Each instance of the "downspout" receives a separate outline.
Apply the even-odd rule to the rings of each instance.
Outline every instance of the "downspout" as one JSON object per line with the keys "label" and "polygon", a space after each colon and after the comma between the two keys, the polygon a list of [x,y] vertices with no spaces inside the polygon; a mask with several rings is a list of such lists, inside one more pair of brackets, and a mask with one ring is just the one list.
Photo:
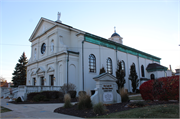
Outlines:
{"label": "downspout", "polygon": [[[128,79],[128,91],[131,92],[130,89],[130,82],[128,77]],[[128,60],[128,55],[126,51],[126,53],[127,65],[127,67],[129,67]],[[128,69],[128,76],[129,76],[130,73]]]}
{"label": "downspout", "polygon": [[84,39],[82,42],[82,73],[83,85],[83,92],[84,90]]}
{"label": "downspout", "polygon": [[139,76],[139,85],[140,83],[139,87],[141,85],[140,76],[140,68],[139,63],[140,65],[139,60],[139,54],[137,55],[138,59],[138,64]]}
{"label": "downspout", "polygon": [[[117,46],[116,46],[116,63],[117,63]],[[117,65],[116,65],[117,66]],[[117,67],[116,68],[117,68]]]}
{"label": "downspout", "polygon": [[[116,65],[115,74],[116,76],[116,71],[118,67],[117,58],[117,45],[116,47]],[[117,87],[118,90],[118,85],[116,85]]]}
{"label": "downspout", "polygon": [[69,51],[66,52],[68,53],[67,60],[67,93],[68,91],[68,73],[69,75],[68,70],[69,58]]}

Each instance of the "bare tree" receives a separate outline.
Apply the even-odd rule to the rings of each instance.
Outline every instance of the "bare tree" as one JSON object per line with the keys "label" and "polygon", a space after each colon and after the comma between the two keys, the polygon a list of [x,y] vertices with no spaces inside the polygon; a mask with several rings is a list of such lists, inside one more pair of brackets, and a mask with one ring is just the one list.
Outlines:
{"label": "bare tree", "polygon": [[4,77],[0,76],[0,82],[7,82]]}

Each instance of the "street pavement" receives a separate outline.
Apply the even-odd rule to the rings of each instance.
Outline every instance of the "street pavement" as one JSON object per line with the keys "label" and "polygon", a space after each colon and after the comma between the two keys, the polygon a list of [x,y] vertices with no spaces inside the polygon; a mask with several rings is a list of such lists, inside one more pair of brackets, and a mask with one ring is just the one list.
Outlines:
{"label": "street pavement", "polygon": [[44,104],[16,104],[8,103],[8,100],[10,99],[1,99],[1,106],[2,106],[6,108],[11,109],[12,111],[1,113],[0,118],[5,119],[11,118],[10,119],[28,118],[30,119],[30,118],[34,119],[35,118],[40,119],[47,118],[45,119],[60,118],[77,118],[81,119],[78,117],[73,116],[57,113],[52,112],[57,108],[60,107],[64,106],[63,105],[63,103]]}

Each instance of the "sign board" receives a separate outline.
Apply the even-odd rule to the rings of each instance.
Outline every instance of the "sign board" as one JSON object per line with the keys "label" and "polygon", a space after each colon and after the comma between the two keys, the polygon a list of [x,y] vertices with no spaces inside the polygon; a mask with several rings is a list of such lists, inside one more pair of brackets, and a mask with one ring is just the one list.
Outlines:
{"label": "sign board", "polygon": [[104,104],[109,104],[120,103],[121,101],[121,96],[117,93],[116,88],[117,88],[116,85],[117,87],[116,81],[117,81],[116,77],[115,77],[112,75],[108,73],[104,73],[102,74],[101,74],[93,78],[96,82],[95,94],[91,96],[91,100],[93,104],[93,105],[98,103],[101,102]]}
{"label": "sign board", "polygon": [[113,93],[111,92],[104,92],[103,95],[103,101],[106,102],[113,101]]}

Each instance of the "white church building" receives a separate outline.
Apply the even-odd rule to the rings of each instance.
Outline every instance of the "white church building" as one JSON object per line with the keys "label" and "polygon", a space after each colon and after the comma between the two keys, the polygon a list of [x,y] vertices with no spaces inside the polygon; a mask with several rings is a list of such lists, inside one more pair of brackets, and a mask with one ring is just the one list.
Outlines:
{"label": "white church building", "polygon": [[77,92],[83,90],[85,91],[92,90],[96,87],[96,83],[93,78],[99,75],[100,70],[103,66],[105,68],[106,72],[116,76],[117,61],[123,61],[122,66],[125,73],[125,78],[126,82],[124,86],[129,91],[127,92],[132,92],[131,82],[128,78],[130,73],[130,66],[134,63],[138,77],[141,81],[140,84],[147,79],[155,79],[161,77],[170,76],[173,74],[165,67],[160,65],[161,58],[146,53],[127,46],[123,44],[123,39],[114,29],[114,32],[110,38],[106,39],[78,29],[74,28],[71,26],[64,24],[60,21],[60,14],[57,21],[53,21],[45,18],[41,18],[32,34],[29,39],[31,43],[31,57],[28,62],[27,67],[27,77],[26,86],[32,87],[41,86],[55,86],[53,87],[61,86],[66,83],[70,83],[75,84],[77,88]]}

